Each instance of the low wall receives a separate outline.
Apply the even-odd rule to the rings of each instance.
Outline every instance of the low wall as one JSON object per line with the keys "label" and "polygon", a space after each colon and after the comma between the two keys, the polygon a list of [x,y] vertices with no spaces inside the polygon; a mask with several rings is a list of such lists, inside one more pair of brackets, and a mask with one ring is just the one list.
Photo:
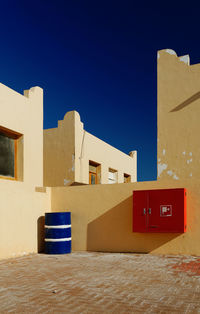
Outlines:
{"label": "low wall", "polygon": [[0,259],[36,252],[42,251],[44,246],[43,238],[44,228],[44,213],[50,211],[50,190],[39,189],[32,187],[26,186],[21,182],[6,180],[0,180],[0,217],[1,215],[0,224]]}
{"label": "low wall", "polygon": [[[107,185],[80,186],[76,187],[58,187],[52,188],[52,211],[72,211],[72,250],[77,251],[82,250],[116,252],[137,252],[161,254],[183,254],[200,255],[200,247],[199,243],[200,235],[200,198],[199,185],[196,180],[195,185],[190,179],[180,182],[157,181]],[[132,233],[132,194],[133,190],[137,190],[169,188],[178,188],[182,187],[187,188],[187,232],[183,234],[162,233],[158,234],[152,233]]]}

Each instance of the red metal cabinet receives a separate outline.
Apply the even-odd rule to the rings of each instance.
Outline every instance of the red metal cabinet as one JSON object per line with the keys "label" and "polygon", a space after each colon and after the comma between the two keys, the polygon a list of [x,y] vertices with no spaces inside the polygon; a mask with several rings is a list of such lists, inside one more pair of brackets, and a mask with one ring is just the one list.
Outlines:
{"label": "red metal cabinet", "polygon": [[167,189],[153,190],[133,191],[133,232],[138,232],[163,233],[161,232],[170,233],[181,233],[186,232],[186,189],[182,188],[175,189]]}

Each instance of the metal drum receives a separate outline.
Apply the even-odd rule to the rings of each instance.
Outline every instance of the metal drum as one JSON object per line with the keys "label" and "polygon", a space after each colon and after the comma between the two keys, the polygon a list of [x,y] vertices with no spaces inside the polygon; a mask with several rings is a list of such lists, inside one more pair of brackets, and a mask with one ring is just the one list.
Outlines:
{"label": "metal drum", "polygon": [[52,213],[46,213],[45,216],[45,253],[48,254],[62,254],[71,253],[71,212],[56,212]]}

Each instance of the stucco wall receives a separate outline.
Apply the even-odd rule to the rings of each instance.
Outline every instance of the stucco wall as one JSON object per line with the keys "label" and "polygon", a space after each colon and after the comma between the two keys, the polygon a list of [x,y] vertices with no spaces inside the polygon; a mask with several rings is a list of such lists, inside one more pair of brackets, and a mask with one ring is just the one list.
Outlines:
{"label": "stucco wall", "polygon": [[0,180],[0,197],[1,201],[0,208],[0,258],[12,257],[35,252],[42,251],[44,246],[42,242],[43,237],[44,217],[44,213],[50,211],[50,189],[43,192],[36,192],[34,188],[23,184],[22,182],[15,182],[7,180],[6,181]]}
{"label": "stucco wall", "polygon": [[[123,183],[123,173],[134,174],[131,179],[136,181],[136,151],[131,157],[119,151],[85,131],[78,113],[74,111],[67,113],[63,121],[59,121],[57,128],[44,131],[44,143],[45,185],[53,186],[52,189],[38,189],[43,183],[43,129],[42,90],[36,87],[24,92],[24,96],[19,94],[0,83],[0,104],[1,110],[0,125],[24,135],[20,154],[23,153],[23,163],[18,167],[23,167],[23,177],[19,181],[0,179],[0,257],[7,257],[36,251],[41,246],[40,239],[41,224],[45,212],[51,211],[72,211],[72,250],[84,250],[126,252],[148,252],[162,254],[189,254],[200,255],[199,239],[200,235],[200,195],[199,191],[200,181],[199,115],[200,107],[200,64],[189,66],[189,56],[178,57],[173,50],[168,49],[158,52],[158,181],[108,185],[107,184],[77,187],[62,187],[74,181],[88,183],[89,160],[102,164],[102,172],[101,183],[108,183],[108,167],[118,170],[118,181]],[[162,188],[187,188],[187,232],[183,234],[132,233],[132,190],[160,189]]]}
{"label": "stucco wall", "polygon": [[158,180],[166,179],[174,181],[185,179],[199,180],[200,176],[200,147],[199,143],[200,125],[199,121],[200,111],[200,64],[189,65],[189,56],[181,57],[177,57],[175,51],[169,50],[162,50],[158,52],[158,154]]}
{"label": "stucco wall", "polygon": [[75,121],[75,117],[74,112],[68,112],[65,116],[63,120],[58,121],[58,128],[48,129],[44,130],[44,186],[58,186],[69,185],[75,181]]}
{"label": "stucco wall", "polygon": [[43,90],[39,87],[34,87],[29,90],[24,91],[25,96],[18,93],[4,85],[0,83],[0,107],[1,111],[0,118],[0,126],[2,126],[25,135],[23,136],[24,148],[23,156],[24,162],[24,176],[23,181],[27,184],[37,186],[43,186]]}
{"label": "stucco wall", "polygon": [[[189,180],[170,182],[164,181],[143,182],[123,184],[74,187],[57,187],[52,189],[52,211],[72,211],[72,248],[74,251],[79,250],[103,251],[114,252],[149,252],[159,254],[189,254],[200,255],[200,249],[199,243],[200,233],[200,217],[199,212],[200,202],[198,185]],[[161,233],[132,233],[132,211],[133,205],[132,196],[133,190],[139,190],[169,188],[187,188],[187,232],[183,234]]]}
{"label": "stucco wall", "polygon": [[80,116],[76,114],[75,133],[75,176],[76,180],[75,181],[84,183],[89,184],[89,161],[95,162],[101,165],[101,184],[108,184],[108,172],[109,168],[117,170],[118,174],[118,183],[124,183],[124,173],[131,175],[131,182],[137,181],[137,151],[132,152],[131,156],[124,153],[103,141],[84,130],[84,125],[80,120]]}
{"label": "stucco wall", "polygon": [[34,187],[43,186],[43,92],[41,88],[36,87],[24,92],[24,96],[18,93],[2,84],[0,84],[0,126],[19,133],[23,135],[23,147],[21,146],[18,153],[22,155],[23,161],[19,167],[23,167],[23,177],[17,178],[21,181],[10,180],[5,178],[0,178],[0,258],[13,256],[25,253],[37,252],[38,246],[38,221],[39,217],[43,216],[45,211],[50,211],[50,191],[36,192]]}
{"label": "stucco wall", "polygon": [[[199,140],[200,126],[199,122],[200,110],[200,64],[189,66],[189,56],[178,57],[173,50],[167,49],[158,52],[158,100],[157,104],[158,110],[158,180],[153,182],[142,182],[126,184],[93,186],[66,188],[52,188],[52,210],[67,210],[72,211],[72,242],[74,250],[84,250],[136,252],[149,252],[163,254],[189,254],[200,255],[199,241],[200,237],[200,194],[199,190],[200,176],[200,149]],[[187,188],[187,232],[183,234],[157,233],[158,234],[132,233],[132,190],[160,189],[163,188]]]}
{"label": "stucco wall", "polygon": [[79,113],[75,111],[71,111],[66,114],[63,121],[59,121],[57,128],[44,130],[44,186],[60,186],[69,185],[75,182],[86,184],[89,184],[89,160],[101,164],[101,178],[100,183],[108,184],[108,169],[111,168],[118,171],[118,182],[120,183],[124,182],[124,173],[131,175],[131,182],[137,181],[137,152],[133,151],[130,156],[122,152],[94,136],[84,130],[83,122],[81,122]]}

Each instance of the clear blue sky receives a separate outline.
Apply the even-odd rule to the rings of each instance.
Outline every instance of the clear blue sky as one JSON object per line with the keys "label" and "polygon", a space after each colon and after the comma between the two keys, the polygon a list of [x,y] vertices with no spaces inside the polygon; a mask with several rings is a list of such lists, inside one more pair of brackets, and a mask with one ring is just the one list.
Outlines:
{"label": "clear blue sky", "polygon": [[98,1],[70,0],[11,1],[7,0],[0,3],[0,82],[21,93],[25,89],[38,85],[44,89],[44,129],[57,126],[57,120],[62,119],[68,110],[77,110],[80,114],[86,130],[126,153],[132,150],[138,150],[138,180],[151,180],[156,179],[156,119],[157,92],[156,83],[156,68],[157,50],[168,48],[175,50],[178,55],[190,54],[191,63],[200,63],[199,24],[199,14],[200,4],[193,6],[191,2],[186,5],[174,2],[172,7],[166,2],[139,1],[137,5],[134,1]]}

